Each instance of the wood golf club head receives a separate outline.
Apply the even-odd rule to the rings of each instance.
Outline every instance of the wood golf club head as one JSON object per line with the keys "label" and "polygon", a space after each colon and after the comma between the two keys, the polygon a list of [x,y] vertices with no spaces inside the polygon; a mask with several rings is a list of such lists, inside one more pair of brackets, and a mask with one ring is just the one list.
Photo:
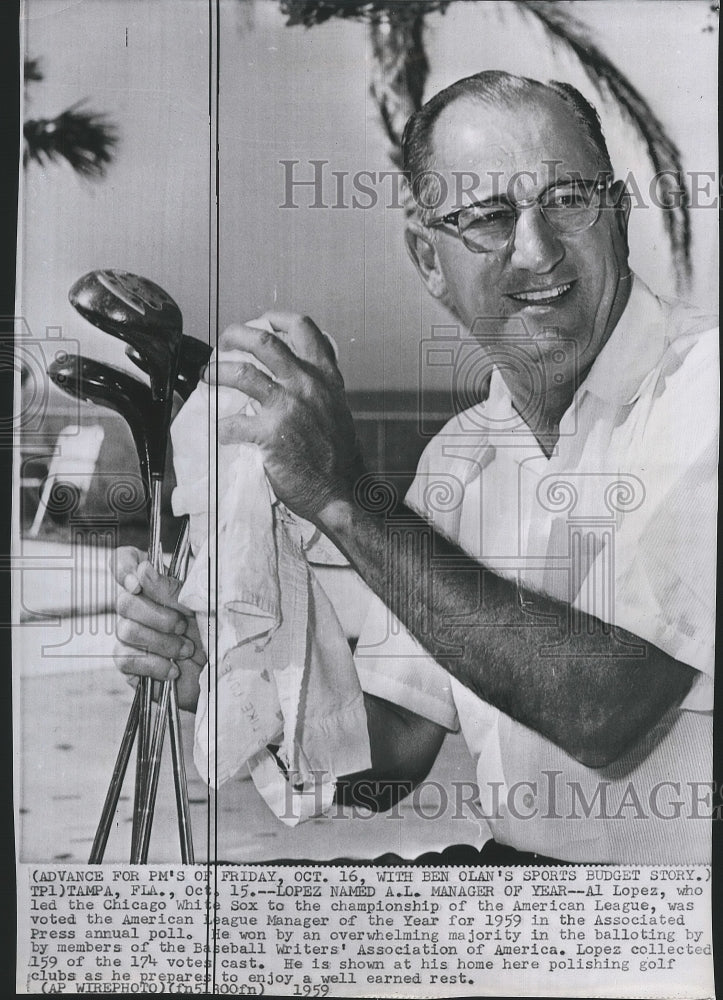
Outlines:
{"label": "wood golf club head", "polygon": [[179,307],[165,291],[149,279],[124,271],[112,269],[100,269],[88,273],[76,281],[69,291],[69,299],[74,308],[95,327],[126,342],[144,359],[145,371],[149,374],[153,401],[167,404],[169,421],[175,383],[182,333],[182,317]]}
{"label": "wood golf club head", "polygon": [[132,434],[140,464],[147,502],[150,504],[151,480],[163,476],[167,442],[167,433],[160,434],[153,418],[155,409],[151,391],[145,384],[131,375],[112,366],[76,355],[62,355],[52,362],[48,369],[49,376],[55,385],[70,396],[106,407],[118,413],[126,422]]}
{"label": "wood golf club head", "polygon": [[[196,387],[199,380],[202,367],[208,363],[211,353],[211,348],[208,344],[193,337],[184,335],[181,339],[180,354],[175,386],[175,391],[185,402]],[[143,371],[149,374],[145,357],[139,353],[135,347],[129,345],[126,349],[126,355]]]}

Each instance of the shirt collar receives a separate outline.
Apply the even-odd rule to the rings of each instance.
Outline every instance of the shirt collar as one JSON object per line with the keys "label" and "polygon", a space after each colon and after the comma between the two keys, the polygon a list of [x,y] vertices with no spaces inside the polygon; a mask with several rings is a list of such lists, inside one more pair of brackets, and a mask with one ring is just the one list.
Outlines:
{"label": "shirt collar", "polygon": [[629,299],[621,317],[593,364],[586,378],[578,391],[592,394],[604,401],[620,406],[634,402],[645,379],[662,355],[666,346],[666,326],[663,315],[663,305],[638,276],[634,276]]}

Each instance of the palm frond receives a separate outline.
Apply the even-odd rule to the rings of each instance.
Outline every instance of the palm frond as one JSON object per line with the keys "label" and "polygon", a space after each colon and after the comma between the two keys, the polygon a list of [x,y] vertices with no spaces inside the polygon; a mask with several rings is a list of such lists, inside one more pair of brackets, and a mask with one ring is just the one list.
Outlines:
{"label": "palm frond", "polygon": [[35,119],[24,122],[24,166],[33,161],[42,166],[50,162],[54,163],[65,159],[76,172],[87,178],[97,179],[102,177],[113,158],[114,148],[118,139],[115,127],[102,115],[81,109],[82,101],[52,119]]}
{"label": "palm frond", "polygon": [[368,22],[373,58],[370,91],[378,109],[382,126],[390,142],[390,158],[396,167],[401,166],[401,138],[406,119],[421,107],[429,66],[423,42],[425,16],[436,11],[444,13],[453,0],[336,0],[280,0],[281,11],[287,15],[287,26],[302,25],[309,28],[335,17]]}
{"label": "palm frond", "polygon": [[281,11],[287,16],[287,26],[301,25],[311,27],[324,22],[334,17],[358,20],[375,21],[385,16],[412,18],[425,15],[437,10],[443,11],[453,0],[446,0],[382,0],[280,0]]}
{"label": "palm frond", "polygon": [[656,174],[662,204],[674,206],[664,210],[664,220],[671,246],[679,292],[685,291],[691,275],[690,244],[691,240],[688,198],[681,155],[679,150],[646,100],[591,39],[585,27],[553,0],[516,0],[518,7],[534,16],[553,39],[560,42],[577,57],[586,74],[603,98],[611,98],[627,117],[644,141],[650,159]]}
{"label": "palm frond", "polygon": [[379,15],[370,21],[370,40],[374,57],[370,92],[376,103],[384,130],[390,142],[390,159],[397,168],[401,168],[401,141],[404,127],[409,116],[421,107],[426,82],[430,68],[423,42],[424,14],[417,9],[421,5],[410,3],[403,8]]}

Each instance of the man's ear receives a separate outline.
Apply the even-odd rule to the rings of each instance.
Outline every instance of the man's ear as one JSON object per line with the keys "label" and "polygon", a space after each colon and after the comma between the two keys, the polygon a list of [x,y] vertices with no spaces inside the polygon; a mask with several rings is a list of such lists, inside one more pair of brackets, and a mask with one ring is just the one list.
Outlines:
{"label": "man's ear", "polygon": [[420,275],[428,291],[435,298],[443,300],[447,292],[446,282],[439,261],[434,241],[431,237],[428,229],[415,219],[408,219],[404,236],[409,255]]}
{"label": "man's ear", "polygon": [[610,188],[612,203],[615,207],[618,226],[622,235],[627,239],[627,234],[629,219],[631,208],[631,198],[624,181],[618,180],[612,184]]}

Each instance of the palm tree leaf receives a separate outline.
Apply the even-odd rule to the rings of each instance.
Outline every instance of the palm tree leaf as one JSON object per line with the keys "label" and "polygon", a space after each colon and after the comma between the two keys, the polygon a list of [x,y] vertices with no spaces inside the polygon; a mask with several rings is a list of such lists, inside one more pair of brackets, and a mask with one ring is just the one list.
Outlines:
{"label": "palm tree leaf", "polygon": [[53,119],[35,119],[24,122],[24,166],[33,161],[43,166],[49,162],[67,161],[75,171],[88,178],[97,179],[104,175],[108,164],[112,161],[117,138],[117,129],[102,115],[81,109],[81,102],[66,110]]}
{"label": "palm tree leaf", "polygon": [[281,0],[280,4],[282,12],[287,15],[287,26],[303,25],[307,28],[322,23],[334,17],[373,21],[383,16],[398,16],[411,17],[422,16],[437,10],[443,11],[453,0],[446,0],[383,0]]}
{"label": "palm tree leaf", "polygon": [[679,150],[646,100],[591,39],[585,27],[553,0],[516,0],[518,7],[534,16],[552,37],[574,53],[589,78],[603,98],[612,97],[644,140],[648,155],[656,173],[661,204],[672,206],[664,210],[664,220],[672,250],[679,292],[686,289],[691,273],[690,248],[691,237],[687,190],[684,181],[682,158]]}
{"label": "palm tree leaf", "polygon": [[392,12],[378,15],[370,21],[370,39],[374,58],[370,91],[377,105],[385,132],[391,144],[390,157],[395,166],[401,169],[401,142],[404,126],[410,115],[422,106],[424,89],[429,72],[429,65],[423,42],[424,14],[419,11],[419,4],[412,3]]}
{"label": "palm tree leaf", "polygon": [[424,20],[426,15],[435,11],[443,13],[453,0],[340,0],[280,0],[281,11],[287,15],[287,26],[303,25],[308,28],[335,17],[368,22],[374,59],[370,91],[378,109],[382,126],[390,142],[390,157],[395,166],[401,166],[401,138],[406,119],[422,106],[424,87],[430,70],[423,42]]}

